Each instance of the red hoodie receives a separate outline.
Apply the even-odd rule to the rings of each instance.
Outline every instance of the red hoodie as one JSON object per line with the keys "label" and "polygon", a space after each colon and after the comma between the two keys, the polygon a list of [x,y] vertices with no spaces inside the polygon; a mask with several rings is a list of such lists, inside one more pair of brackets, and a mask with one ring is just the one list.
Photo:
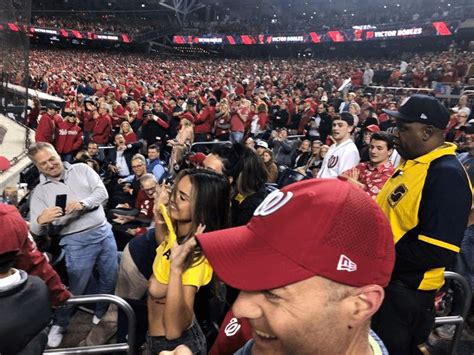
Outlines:
{"label": "red hoodie", "polygon": [[67,121],[63,121],[57,125],[55,147],[56,151],[60,154],[67,154],[72,153],[80,149],[83,142],[83,134],[81,129],[76,123],[72,123]]}
{"label": "red hoodie", "polygon": [[90,133],[92,133],[93,130],[95,125],[95,121],[93,117],[94,112],[89,111],[85,111],[82,115],[83,128],[85,132]]}
{"label": "red hoodie", "polygon": [[303,111],[301,118],[298,124],[298,134],[304,134],[305,128],[306,125],[315,114],[315,111],[311,108],[307,109],[304,110],[306,111]]}
{"label": "red hoodie", "polygon": [[37,129],[35,135],[35,142],[46,142],[54,145],[56,127],[58,123],[63,121],[62,117],[58,113],[53,117],[46,113],[44,113],[41,117],[39,121]]}
{"label": "red hoodie", "polygon": [[107,113],[103,115],[99,115],[96,120],[96,123],[94,127],[93,132],[92,141],[98,144],[108,144],[110,137],[112,129],[112,122],[110,117]]}
{"label": "red hoodie", "polygon": [[200,114],[197,115],[194,122],[195,124],[194,129],[194,133],[196,134],[201,133],[208,134],[210,133],[214,123],[215,117],[215,107],[209,106],[211,107],[206,107],[202,110]]}
{"label": "red hoodie", "polygon": [[2,227],[3,235],[0,239],[0,254],[8,251],[19,250],[15,260],[14,267],[25,271],[30,275],[36,276],[42,279],[46,284],[50,292],[50,298],[53,306],[59,306],[71,296],[70,292],[66,290],[58,275],[41,252],[37,248],[35,243],[28,231],[28,227],[21,217],[15,207],[4,204],[0,204],[0,224]]}

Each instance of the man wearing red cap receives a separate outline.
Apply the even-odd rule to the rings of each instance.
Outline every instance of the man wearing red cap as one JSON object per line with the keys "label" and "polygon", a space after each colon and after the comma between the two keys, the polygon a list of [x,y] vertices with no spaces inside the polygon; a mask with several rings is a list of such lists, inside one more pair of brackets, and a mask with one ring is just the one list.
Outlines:
{"label": "man wearing red cap", "polygon": [[[254,212],[254,216],[246,226],[197,235],[198,241],[218,277],[227,284],[242,291],[233,306],[235,316],[250,322],[253,338],[235,354],[243,355],[252,354],[388,354],[382,342],[370,329],[370,319],[380,306],[384,297],[384,287],[388,284],[395,259],[392,233],[387,219],[374,201],[361,190],[346,182],[325,179],[301,181],[271,193]],[[192,240],[179,247],[192,250],[193,244]]]}
{"label": "man wearing red cap", "polygon": [[446,267],[450,267],[459,251],[471,208],[472,190],[467,174],[455,155],[456,145],[444,142],[444,131],[449,121],[449,112],[435,97],[415,94],[401,104],[399,111],[384,111],[396,119],[395,146],[404,161],[386,183],[378,195],[376,201],[389,219],[394,237],[396,252],[396,262],[390,283],[386,289],[386,297],[380,310],[375,316],[372,326],[384,341],[392,355],[420,354],[419,346],[427,339],[434,325],[435,314],[434,301],[436,293],[444,284],[444,272]]}
{"label": "man wearing red cap", "polygon": [[35,133],[35,142],[45,142],[53,144],[55,140],[55,135],[56,127],[59,123],[63,121],[62,117],[58,113],[60,109],[56,104],[52,103],[47,105],[47,112],[42,115],[39,120],[37,129]]}

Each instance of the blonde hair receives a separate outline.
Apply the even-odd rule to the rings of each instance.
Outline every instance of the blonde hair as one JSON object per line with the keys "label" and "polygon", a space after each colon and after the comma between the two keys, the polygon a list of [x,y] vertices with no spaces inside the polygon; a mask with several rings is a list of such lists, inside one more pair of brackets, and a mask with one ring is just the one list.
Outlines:
{"label": "blonde hair", "polygon": [[132,133],[134,132],[132,127],[130,123],[127,121],[123,121],[120,125],[120,131],[119,131],[122,135],[125,134],[123,130],[124,123],[125,124],[129,126],[129,130],[128,133]]}

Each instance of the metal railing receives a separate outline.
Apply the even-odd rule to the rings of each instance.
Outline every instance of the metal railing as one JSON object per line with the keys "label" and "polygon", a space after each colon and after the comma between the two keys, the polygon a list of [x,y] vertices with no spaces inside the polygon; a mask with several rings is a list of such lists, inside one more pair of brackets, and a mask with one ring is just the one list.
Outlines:
{"label": "metal railing", "polygon": [[471,287],[465,278],[459,274],[454,272],[446,271],[444,274],[446,280],[454,281],[454,282],[458,283],[461,288],[464,295],[462,309],[461,314],[457,315],[451,316],[436,317],[435,321],[435,325],[438,326],[447,324],[450,325],[455,325],[455,331],[450,344],[448,354],[452,355],[456,354],[456,349],[458,345],[461,338],[463,327],[469,311],[471,304],[472,296],[472,292]]}
{"label": "metal railing", "polygon": [[74,305],[101,302],[106,302],[115,304],[125,313],[128,323],[128,332],[127,343],[110,344],[94,346],[85,346],[69,348],[50,349],[45,350],[44,354],[66,355],[67,354],[95,354],[119,352],[125,352],[130,355],[134,354],[135,345],[136,339],[135,340],[136,319],[135,314],[130,305],[126,301],[119,297],[114,295],[100,294],[95,295],[73,296],[66,303],[66,305]]}
{"label": "metal railing", "polygon": [[191,145],[190,151],[195,152],[197,147],[204,147],[208,148],[212,150],[213,147],[220,145],[232,146],[232,143],[229,141],[225,141],[213,140],[215,141],[201,142],[196,142]]}

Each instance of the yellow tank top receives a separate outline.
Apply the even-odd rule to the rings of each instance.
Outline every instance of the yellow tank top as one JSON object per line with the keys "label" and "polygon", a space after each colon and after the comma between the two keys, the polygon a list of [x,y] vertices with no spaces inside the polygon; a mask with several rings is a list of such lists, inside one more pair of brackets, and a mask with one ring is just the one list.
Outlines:
{"label": "yellow tank top", "polygon": [[[177,237],[165,206],[161,204],[159,207],[169,231],[165,240],[160,244],[156,250],[156,256],[153,265],[153,273],[155,277],[161,284],[169,284],[170,266],[170,261],[171,249],[176,241]],[[203,258],[200,262],[195,265],[191,265],[182,275],[182,281],[183,285],[194,286],[198,288],[208,284],[211,280],[213,271],[207,259],[208,258]]]}

